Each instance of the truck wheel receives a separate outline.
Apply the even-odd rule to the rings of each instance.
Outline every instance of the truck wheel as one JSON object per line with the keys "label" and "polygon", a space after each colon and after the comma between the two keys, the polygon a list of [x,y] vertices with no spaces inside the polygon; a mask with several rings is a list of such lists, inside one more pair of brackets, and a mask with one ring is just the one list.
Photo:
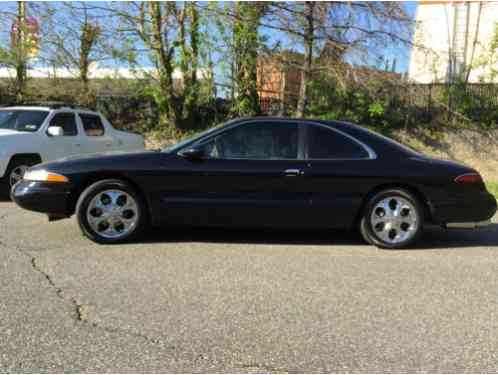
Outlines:
{"label": "truck wheel", "polygon": [[40,160],[32,157],[15,157],[10,161],[6,170],[2,184],[0,188],[0,194],[6,197],[9,197],[11,189],[17,182],[21,181],[23,177],[25,172],[32,166],[40,163]]}

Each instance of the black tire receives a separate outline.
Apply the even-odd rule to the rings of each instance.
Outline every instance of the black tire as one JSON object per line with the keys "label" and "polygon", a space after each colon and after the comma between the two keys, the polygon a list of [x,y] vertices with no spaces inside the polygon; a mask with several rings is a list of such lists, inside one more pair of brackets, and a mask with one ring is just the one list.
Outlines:
{"label": "black tire", "polygon": [[40,163],[42,161],[39,159],[34,157],[24,156],[17,157],[13,157],[9,163],[5,172],[4,177],[1,182],[0,187],[0,195],[6,198],[10,198],[10,192],[13,185],[11,183],[11,176],[13,172],[20,167],[30,167]]}
{"label": "black tire", "polygon": [[[144,232],[149,222],[149,214],[146,202],[141,192],[137,190],[128,183],[120,180],[112,179],[98,181],[85,189],[79,198],[76,207],[76,214],[79,226],[82,232],[86,237],[95,242],[101,244],[115,244],[127,242],[138,239]],[[88,221],[87,212],[89,205],[94,198],[100,193],[108,190],[117,190],[122,191],[130,195],[136,201],[138,211],[137,213],[138,221],[133,230],[123,236],[115,238],[109,238],[100,234],[92,228]]]}
{"label": "black tire", "polygon": [[[403,189],[386,189],[374,195],[367,203],[360,221],[360,232],[364,240],[369,244],[374,245],[380,248],[389,249],[400,249],[409,247],[418,241],[423,233],[424,217],[424,210],[422,205],[414,195]],[[372,227],[370,219],[377,204],[388,197],[399,197],[405,199],[414,207],[416,216],[418,221],[418,224],[413,234],[406,240],[400,242],[394,243],[387,242],[378,236]]]}

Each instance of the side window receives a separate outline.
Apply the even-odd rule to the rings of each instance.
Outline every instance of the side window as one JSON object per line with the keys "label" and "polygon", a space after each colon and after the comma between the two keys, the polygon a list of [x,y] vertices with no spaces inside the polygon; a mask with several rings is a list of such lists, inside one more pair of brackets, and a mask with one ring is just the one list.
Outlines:
{"label": "side window", "polygon": [[75,115],[71,113],[57,113],[51,120],[49,126],[54,127],[59,127],[63,129],[63,136],[76,136],[78,133],[76,122]]}
{"label": "side window", "polygon": [[369,156],[368,152],[360,145],[356,142],[341,134],[325,127],[314,125],[307,125],[308,153],[308,159],[359,159],[368,158]]}
{"label": "side window", "polygon": [[204,154],[208,157],[218,159],[244,159],[263,160],[298,159],[298,125],[291,123],[249,123],[237,127],[231,130],[225,132],[208,141],[204,145]]}
{"label": "side window", "polygon": [[104,127],[101,120],[99,116],[91,115],[81,114],[79,115],[82,121],[84,130],[87,136],[103,136],[105,132]]}

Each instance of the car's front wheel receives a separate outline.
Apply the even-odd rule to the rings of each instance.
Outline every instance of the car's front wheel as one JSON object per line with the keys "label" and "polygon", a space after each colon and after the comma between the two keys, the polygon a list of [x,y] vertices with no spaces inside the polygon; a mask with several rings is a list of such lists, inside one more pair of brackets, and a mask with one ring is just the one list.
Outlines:
{"label": "car's front wheel", "polygon": [[419,201],[410,192],[400,189],[389,189],[380,192],[373,196],[366,205],[363,216],[360,223],[360,230],[363,237],[367,242],[382,248],[393,249],[404,248],[414,243],[420,236],[423,230],[423,210]]}
{"label": "car's front wheel", "polygon": [[128,183],[118,180],[102,180],[88,187],[81,195],[77,203],[76,212],[79,225],[84,235],[95,242],[103,244],[109,244],[120,243],[134,239],[143,233],[145,227],[148,220],[146,203],[141,193]]}

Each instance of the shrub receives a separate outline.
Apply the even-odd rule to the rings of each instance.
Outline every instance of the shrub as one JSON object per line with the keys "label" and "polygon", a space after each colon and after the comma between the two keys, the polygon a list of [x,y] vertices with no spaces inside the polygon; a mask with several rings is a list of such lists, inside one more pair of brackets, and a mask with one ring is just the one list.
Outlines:
{"label": "shrub", "polygon": [[308,116],[315,117],[323,119],[348,121],[365,125],[382,131],[388,128],[403,126],[406,117],[406,113],[400,104],[400,100],[396,100],[395,96],[395,91],[391,89],[389,83],[385,82],[372,81],[368,82],[364,85],[352,84],[345,87],[342,86],[334,78],[325,74],[314,80],[311,85],[311,102],[308,107]]}

